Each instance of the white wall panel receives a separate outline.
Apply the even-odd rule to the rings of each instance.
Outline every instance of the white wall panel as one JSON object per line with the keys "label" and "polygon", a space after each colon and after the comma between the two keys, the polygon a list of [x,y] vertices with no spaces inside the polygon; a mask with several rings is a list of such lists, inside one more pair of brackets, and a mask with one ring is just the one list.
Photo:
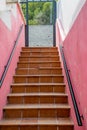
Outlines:
{"label": "white wall panel", "polygon": [[16,4],[7,4],[7,10],[10,10],[16,19],[17,15],[17,9]]}
{"label": "white wall panel", "polygon": [[10,31],[11,29],[11,12],[9,11],[4,11],[0,13],[0,17],[1,19],[8,28]]}
{"label": "white wall panel", "polygon": [[2,11],[6,9],[6,4],[5,0],[0,0],[0,11]]}
{"label": "white wall panel", "polygon": [[[84,4],[86,0],[59,0],[59,1],[57,4],[57,7],[60,8],[56,10],[58,10],[58,15],[59,13],[58,17],[61,21],[65,32],[67,34],[75,20],[77,16]],[[60,5],[58,3],[59,3],[62,2],[61,3]]]}
{"label": "white wall panel", "polygon": [[17,18],[17,7],[15,3],[6,4],[6,1],[8,0],[0,0],[0,18],[10,31],[11,29],[12,22],[11,24],[12,20],[11,19],[11,15],[12,13],[14,17]]}

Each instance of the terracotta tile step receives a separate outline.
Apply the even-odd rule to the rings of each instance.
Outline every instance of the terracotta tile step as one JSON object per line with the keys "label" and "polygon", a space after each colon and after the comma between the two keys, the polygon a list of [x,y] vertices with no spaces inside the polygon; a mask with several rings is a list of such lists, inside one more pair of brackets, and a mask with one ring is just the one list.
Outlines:
{"label": "terracotta tile step", "polygon": [[59,61],[43,61],[45,62],[41,61],[29,61],[31,62],[25,61],[21,61],[17,63],[36,63],[40,64],[40,63],[44,64],[43,63],[47,64],[48,63],[60,63],[61,65],[61,62]]}
{"label": "terracotta tile step", "polygon": [[20,58],[55,58],[60,56],[56,55],[46,55],[40,56],[42,55],[36,55],[38,56],[34,55],[33,56],[31,55],[29,56],[20,56]]}
{"label": "terracotta tile step", "polygon": [[39,48],[44,50],[45,48],[49,49],[56,48],[58,48],[53,46],[54,47],[47,47],[48,46],[41,47],[37,46],[39,47],[22,47],[22,49],[33,49],[31,48],[35,49]]}
{"label": "terracotta tile step", "polygon": [[62,75],[32,75],[34,76],[30,75],[15,75],[13,78],[14,83],[64,83],[64,76]]}
{"label": "terracotta tile step", "polygon": [[39,67],[37,68],[19,68],[22,69],[26,69],[30,70],[34,69],[45,70],[62,70],[62,67]]}
{"label": "terracotta tile step", "polygon": [[14,93],[16,94],[12,93],[8,95],[8,104],[32,104],[30,103],[34,104],[39,103],[37,104],[42,103],[46,103],[44,104],[49,103],[47,104],[56,103],[62,103],[60,104],[64,103],[68,103],[68,95],[67,94],[59,93]]}
{"label": "terracotta tile step", "polygon": [[12,105],[9,104],[4,107],[4,110],[9,109],[9,110],[12,109],[39,109],[37,110],[44,109],[70,109],[70,106],[67,104],[58,104],[52,103],[54,104],[24,104],[26,105],[20,104],[18,104],[14,105],[16,104]]}
{"label": "terracotta tile step", "polygon": [[42,57],[44,56],[40,57],[32,57],[34,56],[30,57],[31,56],[26,57],[28,56],[22,57],[23,56],[19,57],[19,61],[60,61],[60,60],[59,56],[55,57]]}
{"label": "terracotta tile step", "polygon": [[50,49],[46,50],[39,50],[41,51],[37,50],[31,50],[33,51],[29,50],[21,50],[20,54],[21,53],[27,53],[25,52],[30,53],[41,53],[45,54],[45,53],[49,54],[50,52],[50,54],[57,53],[58,55],[59,51],[57,50],[51,50],[53,49],[49,50]]}
{"label": "terracotta tile step", "polygon": [[57,69],[59,70],[63,68],[61,67],[40,67],[38,68],[42,70],[43,68],[43,70],[46,69],[51,69],[56,70],[54,69],[58,70]]}
{"label": "terracotta tile step", "polygon": [[61,98],[61,96],[65,97],[69,95],[65,93],[54,93],[56,92],[45,93],[41,92],[43,93],[11,93],[7,96],[12,97],[20,96],[18,97],[25,96],[32,96],[30,97],[35,96],[51,96],[55,97],[60,96]]}
{"label": "terracotta tile step", "polygon": [[16,75],[29,75],[27,74],[32,75],[33,75],[37,74],[35,75],[40,74],[62,74],[62,68],[60,67],[40,67],[36,68],[17,68],[16,71]]}
{"label": "terracotta tile step", "polygon": [[18,83],[14,84],[12,84],[11,87],[11,92],[14,93],[28,93],[43,92],[47,92],[48,93],[53,92],[57,93],[58,92],[64,93],[65,91],[65,84],[63,83],[27,83],[29,84],[25,83],[27,84],[20,83],[16,84]]}
{"label": "terracotta tile step", "polygon": [[58,55],[60,53],[57,51],[49,51],[51,52],[43,51],[31,51],[33,52],[29,51],[23,51],[19,54],[22,56],[39,56],[37,55],[42,56],[46,56],[53,55],[51,56],[55,55]]}
{"label": "terracotta tile step", "polygon": [[74,130],[74,125],[72,121],[68,118],[56,118],[58,119],[54,118],[48,118],[50,119],[44,118],[35,118],[33,119],[16,119],[2,120],[0,123],[0,130],[20,130],[18,129],[23,130],[39,130],[37,129],[42,130]]}
{"label": "terracotta tile step", "polygon": [[47,52],[53,51],[57,51],[57,47],[24,47],[23,46],[22,51],[49,51]]}
{"label": "terracotta tile step", "polygon": [[17,105],[18,104],[14,105],[6,105],[8,106],[4,107],[3,112],[4,110],[4,118],[28,118],[32,117],[30,118],[35,117],[48,117],[46,118],[51,117],[69,117],[70,115],[70,106],[67,104],[28,104],[22,105],[24,104]]}
{"label": "terracotta tile step", "polygon": [[44,67],[61,67],[61,62],[59,61],[43,61],[45,62],[41,61],[21,61],[17,63],[18,68],[31,68]]}

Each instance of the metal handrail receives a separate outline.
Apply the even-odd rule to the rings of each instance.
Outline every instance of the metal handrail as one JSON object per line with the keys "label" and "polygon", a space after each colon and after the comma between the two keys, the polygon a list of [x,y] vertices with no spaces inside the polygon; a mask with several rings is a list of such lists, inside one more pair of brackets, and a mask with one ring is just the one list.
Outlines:
{"label": "metal handrail", "polygon": [[70,92],[73,104],[75,113],[76,115],[77,122],[79,126],[82,126],[82,122],[80,114],[76,100],[73,88],[72,84],[69,73],[66,62],[63,50],[61,45],[59,46],[60,48],[60,50],[63,62],[64,68],[66,75],[67,80]]}
{"label": "metal handrail", "polygon": [[8,70],[10,64],[15,50],[18,43],[19,38],[23,28],[23,23],[20,27],[16,40],[14,43],[14,45],[11,52],[7,62],[4,68],[4,70],[1,77],[0,82],[0,88],[2,85]]}

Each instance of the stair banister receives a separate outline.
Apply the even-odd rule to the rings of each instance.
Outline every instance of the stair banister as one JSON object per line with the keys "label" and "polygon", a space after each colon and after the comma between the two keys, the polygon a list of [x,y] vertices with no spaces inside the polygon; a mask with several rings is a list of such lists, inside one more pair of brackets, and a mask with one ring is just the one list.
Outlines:
{"label": "stair banister", "polygon": [[20,27],[16,40],[14,41],[14,45],[11,52],[7,62],[4,68],[4,70],[0,79],[0,88],[2,85],[8,70],[10,64],[15,50],[18,43],[19,38],[23,28],[23,23]]}
{"label": "stair banister", "polygon": [[62,45],[59,45],[62,58],[65,72],[68,84],[71,96],[73,104],[76,117],[78,125],[78,126],[82,126],[82,122],[81,118],[82,116],[80,114],[76,100],[73,88],[72,84],[69,73],[66,62],[64,54],[62,47]]}

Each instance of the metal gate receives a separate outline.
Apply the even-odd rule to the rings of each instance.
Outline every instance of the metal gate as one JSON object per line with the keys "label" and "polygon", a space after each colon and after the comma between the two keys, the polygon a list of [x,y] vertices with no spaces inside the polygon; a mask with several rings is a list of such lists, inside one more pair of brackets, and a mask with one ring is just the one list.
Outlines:
{"label": "metal gate", "polygon": [[[28,7],[29,2],[52,2],[53,7],[52,12],[53,16],[52,17],[53,31],[53,46],[55,46],[56,42],[55,44],[56,40],[55,29],[56,15],[56,0],[21,0],[20,3],[23,4],[24,4],[24,9],[25,7],[24,14],[26,20],[25,31],[25,46],[29,46],[29,14],[27,13],[29,13],[28,9],[29,11],[29,5]],[[23,9],[23,6],[22,7]]]}

